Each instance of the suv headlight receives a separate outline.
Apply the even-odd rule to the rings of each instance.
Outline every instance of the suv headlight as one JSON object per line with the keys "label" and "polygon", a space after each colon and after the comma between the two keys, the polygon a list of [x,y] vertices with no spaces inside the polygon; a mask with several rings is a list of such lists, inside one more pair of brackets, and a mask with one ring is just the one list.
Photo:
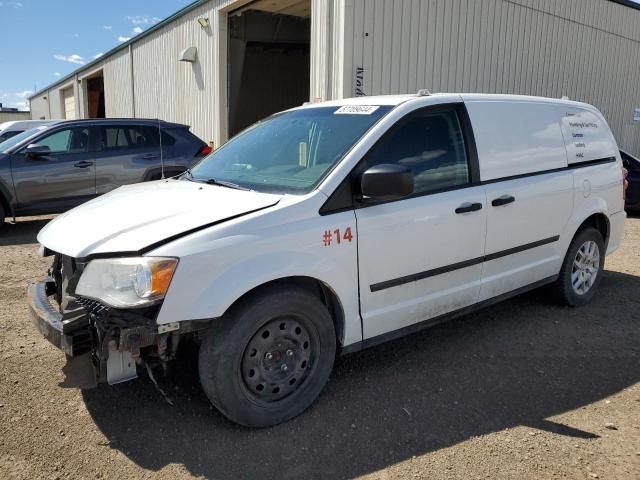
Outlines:
{"label": "suv headlight", "polygon": [[131,258],[107,259],[99,259],[93,260],[86,266],[76,287],[76,291],[78,295],[98,300],[117,308],[126,308],[146,306],[164,297],[169,287],[178,262],[176,258],[154,257],[133,257]]}

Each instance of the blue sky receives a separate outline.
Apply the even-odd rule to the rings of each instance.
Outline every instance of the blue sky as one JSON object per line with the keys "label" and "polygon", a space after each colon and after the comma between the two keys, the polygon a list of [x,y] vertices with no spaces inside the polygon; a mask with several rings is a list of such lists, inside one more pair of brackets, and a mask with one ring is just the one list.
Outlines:
{"label": "blue sky", "polygon": [[0,101],[4,106],[24,108],[30,93],[46,86],[112,48],[150,27],[194,0],[0,0]]}

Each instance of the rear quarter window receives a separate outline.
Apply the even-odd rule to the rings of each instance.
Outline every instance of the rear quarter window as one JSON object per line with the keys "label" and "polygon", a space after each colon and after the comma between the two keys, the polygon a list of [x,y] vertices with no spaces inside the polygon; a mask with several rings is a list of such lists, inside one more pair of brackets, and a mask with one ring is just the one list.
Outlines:
{"label": "rear quarter window", "polygon": [[567,156],[560,122],[562,115],[558,105],[526,102],[470,101],[466,105],[472,123],[478,153],[480,176],[483,181],[567,167]]}
{"label": "rear quarter window", "polygon": [[569,165],[585,162],[614,157],[617,149],[608,126],[604,120],[594,112],[582,109],[570,108],[566,109],[562,117],[562,126],[563,132],[566,142],[566,146],[568,161]]}

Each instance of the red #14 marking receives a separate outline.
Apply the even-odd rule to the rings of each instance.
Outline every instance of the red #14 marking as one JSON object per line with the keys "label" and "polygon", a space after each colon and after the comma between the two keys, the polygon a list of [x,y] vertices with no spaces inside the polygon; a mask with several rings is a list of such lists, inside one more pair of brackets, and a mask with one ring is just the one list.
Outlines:
{"label": "red #14 marking", "polygon": [[323,246],[330,246],[334,240],[336,244],[341,244],[341,242],[352,242],[353,236],[351,231],[351,227],[347,227],[341,235],[341,229],[329,230],[325,230],[323,236]]}

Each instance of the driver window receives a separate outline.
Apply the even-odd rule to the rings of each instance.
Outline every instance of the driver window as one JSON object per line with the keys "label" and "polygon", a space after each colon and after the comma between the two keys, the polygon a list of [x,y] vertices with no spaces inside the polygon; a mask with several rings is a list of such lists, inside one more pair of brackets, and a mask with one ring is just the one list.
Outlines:
{"label": "driver window", "polygon": [[84,153],[88,151],[89,135],[89,128],[76,127],[78,128],[65,129],[58,131],[37,141],[37,145],[47,146],[50,150],[50,154],[65,154]]}
{"label": "driver window", "polygon": [[388,133],[374,148],[366,159],[368,167],[380,164],[397,164],[407,166],[414,174],[415,194],[427,193],[470,183],[469,168],[460,125],[455,110],[418,113],[403,121]]}

